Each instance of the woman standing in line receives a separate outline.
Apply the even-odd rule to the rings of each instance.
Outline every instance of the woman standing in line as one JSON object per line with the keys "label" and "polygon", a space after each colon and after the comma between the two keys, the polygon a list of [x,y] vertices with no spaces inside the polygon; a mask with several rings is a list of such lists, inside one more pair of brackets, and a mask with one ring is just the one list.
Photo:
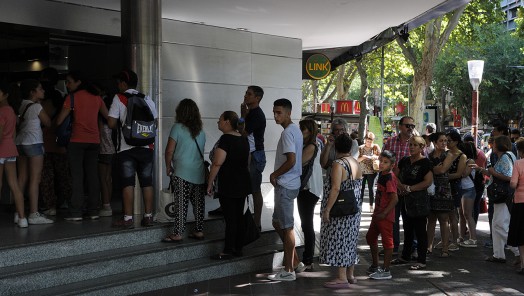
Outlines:
{"label": "woman standing in line", "polygon": [[[23,193],[29,180],[28,192],[30,207],[30,212],[28,219],[28,224],[48,224],[55,222],[47,218],[42,214],[38,212],[39,184],[40,184],[44,160],[44,156],[43,135],[42,126],[51,127],[51,121],[49,117],[42,107],[40,102],[44,97],[44,90],[39,81],[31,79],[22,81],[20,86],[21,94],[23,100],[19,109],[20,119],[20,128],[15,140],[19,155],[17,159],[18,167],[18,181],[19,187]],[[19,216],[15,214],[15,223],[17,223]]]}
{"label": "woman standing in line", "polygon": [[[66,77],[66,84],[69,94],[66,98],[63,107],[56,120],[57,125],[61,124],[70,112],[73,112],[74,117],[70,142],[67,148],[67,153],[71,171],[73,192],[69,206],[69,213],[64,219],[68,221],[82,221],[83,208],[85,200],[84,193],[84,184],[87,185],[88,198],[87,199],[87,218],[94,220],[99,219],[99,209],[100,187],[98,172],[98,156],[100,145],[100,138],[98,126],[98,115],[100,114],[107,119],[108,115],[108,111],[102,99],[97,91],[88,84],[84,77],[78,72],[72,71]],[[70,110],[73,101],[73,111]]]}
{"label": "woman standing in line", "polygon": [[320,165],[320,150],[317,143],[317,123],[312,119],[304,119],[299,122],[299,126],[302,132],[303,137],[302,166],[301,187],[297,199],[297,206],[301,222],[301,227],[304,234],[304,250],[302,256],[302,260],[305,270],[312,270],[313,266],[313,261],[315,246],[315,234],[313,221],[315,208],[318,201],[322,196],[322,169]]}
{"label": "woman standing in line", "polygon": [[193,100],[186,98],[181,101],[176,109],[176,123],[172,126],[165,151],[165,156],[166,174],[171,177],[172,182],[174,189],[175,202],[179,204],[177,207],[178,211],[175,215],[174,227],[171,234],[164,238],[162,242],[174,243],[181,242],[185,231],[187,216],[188,204],[191,201],[196,222],[196,227],[189,233],[188,237],[196,239],[204,239],[203,226],[205,211],[205,189],[204,164],[203,157],[206,138],[202,128],[202,121],[198,106]]}
{"label": "woman standing in line", "polygon": [[[432,165],[430,160],[423,155],[426,144],[425,140],[419,136],[413,136],[409,141],[409,148],[410,156],[405,157],[399,161],[398,166],[395,170],[395,174],[398,178],[398,190],[401,196],[404,196],[405,201],[404,205],[408,205],[407,198],[414,199],[422,198],[423,195],[427,195],[427,189],[433,181]],[[426,268],[427,234],[426,226],[427,224],[427,214],[417,213],[416,215],[408,212],[404,206],[401,210],[403,222],[404,236],[404,245],[401,257],[396,259],[391,262],[393,264],[401,264],[410,262],[414,235],[416,234],[418,241],[417,249],[418,253],[417,262],[409,268],[412,270],[420,270]],[[426,207],[429,208],[429,203]]]}
{"label": "woman standing in line", "polygon": [[381,151],[380,147],[376,144],[374,144],[375,135],[371,132],[368,132],[364,140],[365,143],[359,147],[359,156],[357,160],[359,161],[364,176],[363,180],[361,196],[364,197],[364,194],[366,182],[368,183],[369,197],[370,212],[373,212],[374,196],[374,182],[377,175],[378,170],[375,170],[373,166],[373,162],[378,160]]}
{"label": "woman standing in line", "polygon": [[[361,200],[362,173],[357,160],[352,157],[350,153],[353,140],[346,134],[340,134],[335,140],[336,159],[332,164],[331,173],[324,189],[324,197],[321,207],[322,211],[321,214],[322,218],[320,246],[320,262],[338,267],[338,273],[337,278],[324,284],[324,287],[335,289],[349,288],[349,284],[357,283],[354,274],[354,267],[359,261],[357,250],[357,246],[361,214]],[[330,217],[330,212],[341,190],[346,191],[353,190],[359,208],[357,214],[339,217]]]}
{"label": "woman standing in line", "polygon": [[[460,222],[460,231],[459,246],[467,248],[473,248],[477,247],[476,223],[473,217],[473,209],[475,204],[476,192],[474,182],[476,171],[471,169],[471,165],[475,164],[476,156],[476,151],[475,144],[470,142],[463,142],[460,146],[461,151],[463,151],[467,158],[466,167],[463,172],[461,180],[461,203],[459,220]],[[466,232],[467,228],[469,231],[469,239],[465,239]]]}
{"label": "woman standing in line", "polygon": [[4,82],[0,82],[0,192],[1,192],[4,170],[8,185],[14,197],[16,212],[18,219],[17,223],[19,227],[24,228],[28,227],[28,222],[25,216],[24,209],[24,200],[23,195],[18,185],[16,167],[16,159],[18,154],[14,139],[15,135],[15,130],[17,118],[13,108],[9,105],[9,101],[16,100],[15,98],[17,91],[16,85],[10,85]]}
{"label": "woman standing in line", "polygon": [[521,138],[516,142],[519,158],[515,163],[510,183],[510,186],[515,189],[514,201],[511,213],[507,244],[513,247],[518,247],[520,255],[520,264],[516,272],[524,276],[524,138]]}
{"label": "woman standing in line", "polygon": [[225,111],[220,117],[218,123],[218,128],[223,134],[220,138],[213,154],[212,163],[208,180],[207,193],[212,196],[213,192],[213,182],[216,177],[216,194],[219,199],[221,208],[223,211],[226,224],[225,233],[225,246],[221,253],[211,256],[211,259],[219,260],[230,259],[236,256],[242,256],[244,226],[243,221],[244,207],[247,195],[251,194],[251,185],[248,167],[249,153],[249,144],[246,137],[242,137],[238,130],[238,115],[232,111]]}

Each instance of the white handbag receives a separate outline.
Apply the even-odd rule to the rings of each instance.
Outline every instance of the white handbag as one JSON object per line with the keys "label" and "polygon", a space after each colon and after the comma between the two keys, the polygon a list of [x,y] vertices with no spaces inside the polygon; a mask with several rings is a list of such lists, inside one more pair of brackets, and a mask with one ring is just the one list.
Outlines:
{"label": "white handbag", "polygon": [[174,195],[169,188],[164,188],[161,192],[157,206],[156,215],[155,213],[154,220],[156,222],[163,223],[174,222],[175,212],[175,208]]}

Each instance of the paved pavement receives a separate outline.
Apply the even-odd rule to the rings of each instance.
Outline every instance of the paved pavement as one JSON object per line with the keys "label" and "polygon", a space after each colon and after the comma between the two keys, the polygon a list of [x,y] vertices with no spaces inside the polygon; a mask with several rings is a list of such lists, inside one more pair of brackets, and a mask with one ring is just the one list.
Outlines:
{"label": "paved pavement", "polygon": [[410,271],[408,265],[392,266],[391,271],[394,279],[378,281],[369,279],[365,272],[371,260],[369,249],[365,242],[365,236],[370,219],[369,209],[365,208],[363,213],[359,241],[359,248],[360,262],[356,267],[355,274],[359,282],[352,284],[349,289],[335,290],[325,288],[321,285],[335,275],[335,268],[316,265],[315,271],[302,273],[297,275],[297,280],[293,282],[273,282],[266,280],[266,276],[273,271],[263,270],[257,273],[245,274],[191,284],[181,287],[150,292],[141,295],[279,295],[432,295],[524,295],[524,276],[516,273],[513,265],[514,257],[510,250],[505,250],[508,262],[504,264],[487,262],[483,259],[490,254],[492,250],[482,246],[483,242],[489,238],[489,227],[487,223],[487,214],[481,214],[478,225],[479,247],[466,249],[462,248],[458,251],[452,252],[450,258],[438,258],[438,250],[428,257],[427,269],[418,271]]}

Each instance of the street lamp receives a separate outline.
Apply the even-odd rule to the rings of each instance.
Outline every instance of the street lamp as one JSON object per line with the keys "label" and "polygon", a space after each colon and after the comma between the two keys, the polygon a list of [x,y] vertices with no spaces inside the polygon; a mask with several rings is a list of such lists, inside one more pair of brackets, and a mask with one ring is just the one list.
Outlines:
{"label": "street lamp", "polygon": [[472,135],[474,139],[476,147],[478,145],[477,141],[478,129],[478,106],[479,98],[478,89],[482,79],[483,68],[484,66],[484,61],[480,60],[473,60],[468,62],[468,70],[470,82],[473,88],[472,97]]}

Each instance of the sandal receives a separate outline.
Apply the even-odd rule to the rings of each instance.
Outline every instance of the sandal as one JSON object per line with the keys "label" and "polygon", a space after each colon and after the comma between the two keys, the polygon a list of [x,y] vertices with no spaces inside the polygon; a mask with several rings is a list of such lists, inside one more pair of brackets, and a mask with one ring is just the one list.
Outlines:
{"label": "sandal", "polygon": [[408,261],[400,257],[398,258],[397,258],[391,261],[392,266],[393,265],[397,265],[406,264],[408,263]]}
{"label": "sandal", "polygon": [[446,258],[450,257],[450,256],[449,252],[442,252],[439,257],[440,258]]}
{"label": "sandal", "polygon": [[411,266],[410,265],[410,270],[422,270],[426,268],[426,264],[418,263],[415,264]]}
{"label": "sandal", "polygon": [[200,234],[196,234],[199,232],[192,232],[188,234],[188,238],[196,239],[197,240],[204,240],[205,238],[203,234],[203,233],[199,235]]}
{"label": "sandal", "polygon": [[180,239],[178,239],[174,238],[178,236],[170,235],[168,236],[161,240],[161,242],[168,243],[181,243],[182,241],[181,237]]}

